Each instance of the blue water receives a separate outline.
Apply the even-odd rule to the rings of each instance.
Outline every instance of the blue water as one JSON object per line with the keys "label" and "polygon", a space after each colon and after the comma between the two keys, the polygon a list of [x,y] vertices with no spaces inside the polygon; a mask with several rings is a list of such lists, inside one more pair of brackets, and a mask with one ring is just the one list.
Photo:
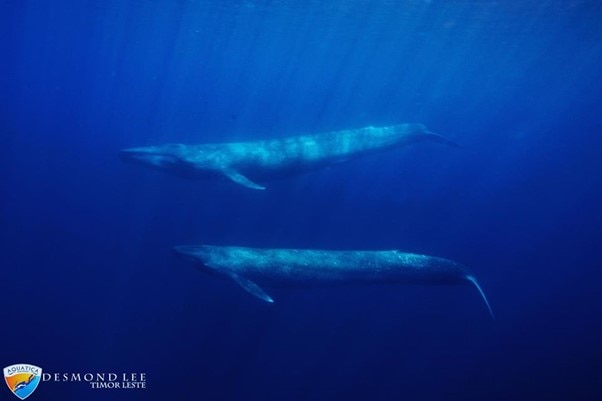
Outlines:
{"label": "blue water", "polygon": [[[147,390],[92,390],[84,383],[42,382],[30,400],[596,400],[602,398],[602,299],[601,214],[602,184],[602,6],[597,1],[369,1],[365,0],[251,1],[8,1],[0,2],[0,293],[2,298],[0,364],[31,363],[49,372],[146,372]],[[189,181],[120,162],[117,153],[120,148],[175,142],[194,143],[259,139],[415,121],[462,144],[460,150],[424,143],[311,174],[270,182],[266,191],[255,191],[226,182]],[[205,275],[170,254],[174,244],[201,244],[338,249],[396,249],[451,258],[470,266],[486,292],[498,319],[492,322],[477,292],[471,287],[374,286],[269,291],[277,303],[270,305],[253,298],[234,283]],[[5,386],[0,397],[14,399]]]}

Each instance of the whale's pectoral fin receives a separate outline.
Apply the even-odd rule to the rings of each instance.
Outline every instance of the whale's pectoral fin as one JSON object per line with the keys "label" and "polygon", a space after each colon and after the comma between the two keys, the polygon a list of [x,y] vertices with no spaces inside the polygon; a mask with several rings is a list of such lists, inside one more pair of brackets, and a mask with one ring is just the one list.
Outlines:
{"label": "whale's pectoral fin", "polygon": [[234,170],[230,169],[224,169],[223,172],[226,176],[234,182],[249,188],[260,190],[265,190],[265,187],[255,183],[243,175]]}
{"label": "whale's pectoral fin", "polygon": [[273,303],[274,301],[263,289],[253,282],[239,275],[232,273],[230,275],[234,281],[235,281],[244,289],[248,292],[257,297],[267,302]]}

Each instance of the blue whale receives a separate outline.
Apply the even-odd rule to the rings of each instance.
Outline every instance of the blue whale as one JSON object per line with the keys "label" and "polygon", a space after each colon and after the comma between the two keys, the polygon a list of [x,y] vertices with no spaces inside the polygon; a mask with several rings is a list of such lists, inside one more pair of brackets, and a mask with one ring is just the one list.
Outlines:
{"label": "blue whale", "polygon": [[182,176],[194,178],[225,177],[236,183],[249,188],[263,190],[264,186],[257,183],[280,177],[298,174],[326,167],[385,150],[397,148],[417,142],[431,141],[457,146],[453,141],[428,131],[423,124],[401,124],[382,127],[369,127],[318,134],[248,142],[192,145],[173,144],[125,149],[120,153],[123,160],[146,165]]}
{"label": "blue whale", "polygon": [[294,286],[305,287],[354,283],[452,284],[471,284],[477,289],[485,303],[493,319],[493,312],[483,291],[475,278],[463,265],[447,259],[403,252],[396,250],[372,251],[349,250],[345,251],[294,249],[268,249],[225,246],[198,245],[200,246],[177,246],[173,248],[174,252],[184,258],[191,261],[208,273],[232,279],[248,292],[267,302],[273,303],[273,299],[261,286]]}

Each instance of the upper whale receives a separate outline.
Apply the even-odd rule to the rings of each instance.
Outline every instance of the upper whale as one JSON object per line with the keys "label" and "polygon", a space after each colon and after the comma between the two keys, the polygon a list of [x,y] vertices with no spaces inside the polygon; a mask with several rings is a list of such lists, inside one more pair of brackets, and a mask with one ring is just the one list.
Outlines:
{"label": "upper whale", "polygon": [[298,174],[354,159],[366,155],[422,141],[432,141],[457,146],[453,141],[428,131],[424,125],[411,123],[380,127],[368,127],[292,137],[244,142],[192,145],[172,144],[124,149],[120,154],[124,160],[142,164],[187,177],[226,177],[238,184],[255,189],[266,189],[263,185],[257,183],[284,176]]}

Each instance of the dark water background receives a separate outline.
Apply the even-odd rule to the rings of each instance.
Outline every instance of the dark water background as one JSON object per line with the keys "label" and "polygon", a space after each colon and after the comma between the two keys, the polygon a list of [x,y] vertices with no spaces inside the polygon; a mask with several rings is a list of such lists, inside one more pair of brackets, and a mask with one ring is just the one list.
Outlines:
{"label": "dark water background", "polygon": [[[597,1],[72,1],[15,1],[0,1],[0,293],[2,298],[0,364],[33,363],[50,372],[122,371],[147,372],[148,390],[91,390],[83,383],[42,383],[30,400],[446,400],[594,400],[602,397],[601,247],[602,151],[602,8]],[[270,290],[277,302],[270,306],[250,296],[233,283],[206,276],[173,257],[171,246],[194,243],[275,247],[398,249],[452,258],[470,266],[487,292],[498,319],[492,322],[474,288],[386,286],[301,290]],[[173,142],[194,143],[275,137],[403,122],[418,122],[463,144],[460,150],[426,143],[313,174],[269,183],[266,191],[254,191],[231,184],[188,181],[122,163],[116,156],[120,148]],[[2,399],[15,399],[4,386]]]}

